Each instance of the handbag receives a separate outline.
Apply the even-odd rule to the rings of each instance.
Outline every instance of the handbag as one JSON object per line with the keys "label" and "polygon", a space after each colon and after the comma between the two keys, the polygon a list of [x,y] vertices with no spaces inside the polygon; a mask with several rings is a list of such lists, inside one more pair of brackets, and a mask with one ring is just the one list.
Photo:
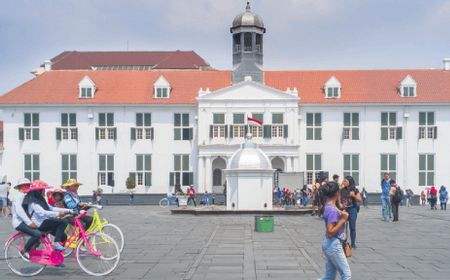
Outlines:
{"label": "handbag", "polygon": [[347,231],[347,226],[348,222],[345,223],[346,238],[345,240],[341,240],[345,256],[348,258],[352,256],[352,249],[347,239],[348,234]]}

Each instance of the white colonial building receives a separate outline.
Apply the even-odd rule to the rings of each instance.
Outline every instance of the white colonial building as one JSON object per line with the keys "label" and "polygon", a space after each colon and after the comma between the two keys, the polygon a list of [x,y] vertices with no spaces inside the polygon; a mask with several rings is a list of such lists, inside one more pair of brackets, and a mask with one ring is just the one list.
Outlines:
{"label": "white colonial building", "polygon": [[[194,52],[64,52],[36,70],[36,77],[0,97],[0,106],[3,111],[4,135],[3,172],[11,182],[25,176],[31,179],[39,178],[57,186],[70,177],[76,178],[86,186],[80,189],[85,195],[101,185],[106,191],[124,192],[126,178],[135,177],[139,192],[165,193],[176,184],[187,185],[194,184],[199,192],[221,191],[224,180],[223,172],[230,158],[244,140],[249,128],[254,140],[270,159],[273,168],[283,172],[304,172],[307,184],[311,184],[319,172],[354,176],[359,185],[371,192],[378,192],[382,173],[388,171],[401,185],[417,192],[427,186],[450,183],[450,147],[450,60],[445,60],[443,69],[284,71],[263,71],[263,35],[266,30],[262,20],[248,8],[234,19],[231,30],[233,41],[233,71],[214,70]],[[245,126],[247,116],[263,121],[263,126]]]}

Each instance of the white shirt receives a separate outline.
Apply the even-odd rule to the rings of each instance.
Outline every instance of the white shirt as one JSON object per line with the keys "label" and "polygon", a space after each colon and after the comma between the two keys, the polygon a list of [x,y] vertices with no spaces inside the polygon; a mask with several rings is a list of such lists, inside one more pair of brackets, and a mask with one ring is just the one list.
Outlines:
{"label": "white shirt", "polygon": [[66,212],[69,210],[63,208],[53,207],[49,205],[50,210],[46,210],[44,209],[39,205],[35,203],[31,203],[31,204],[28,209],[28,212],[31,217],[31,220],[35,223],[37,227],[40,227],[43,222],[47,219],[52,218],[57,218],[59,214],[59,212]]}
{"label": "white shirt", "polygon": [[14,199],[12,206],[12,225],[14,229],[17,228],[23,221],[26,225],[30,225],[32,222],[28,216],[27,215],[22,205],[25,195],[25,193],[18,192],[15,196]]}
{"label": "white shirt", "polygon": [[6,184],[1,184],[0,187],[0,198],[7,198],[7,191],[8,185]]}

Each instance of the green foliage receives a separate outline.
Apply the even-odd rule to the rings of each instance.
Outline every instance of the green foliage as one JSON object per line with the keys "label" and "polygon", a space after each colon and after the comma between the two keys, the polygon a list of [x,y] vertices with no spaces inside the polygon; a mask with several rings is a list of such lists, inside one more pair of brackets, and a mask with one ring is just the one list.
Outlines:
{"label": "green foliage", "polygon": [[130,177],[128,177],[126,181],[126,188],[132,190],[130,189],[134,189],[136,186],[136,184],[134,178]]}

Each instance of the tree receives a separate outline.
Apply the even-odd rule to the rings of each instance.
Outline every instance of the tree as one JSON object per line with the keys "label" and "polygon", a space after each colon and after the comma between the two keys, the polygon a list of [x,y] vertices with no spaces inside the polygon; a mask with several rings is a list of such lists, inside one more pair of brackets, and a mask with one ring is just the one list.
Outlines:
{"label": "tree", "polygon": [[126,180],[126,185],[127,189],[132,190],[136,187],[136,184],[134,178],[130,177],[129,176]]}

